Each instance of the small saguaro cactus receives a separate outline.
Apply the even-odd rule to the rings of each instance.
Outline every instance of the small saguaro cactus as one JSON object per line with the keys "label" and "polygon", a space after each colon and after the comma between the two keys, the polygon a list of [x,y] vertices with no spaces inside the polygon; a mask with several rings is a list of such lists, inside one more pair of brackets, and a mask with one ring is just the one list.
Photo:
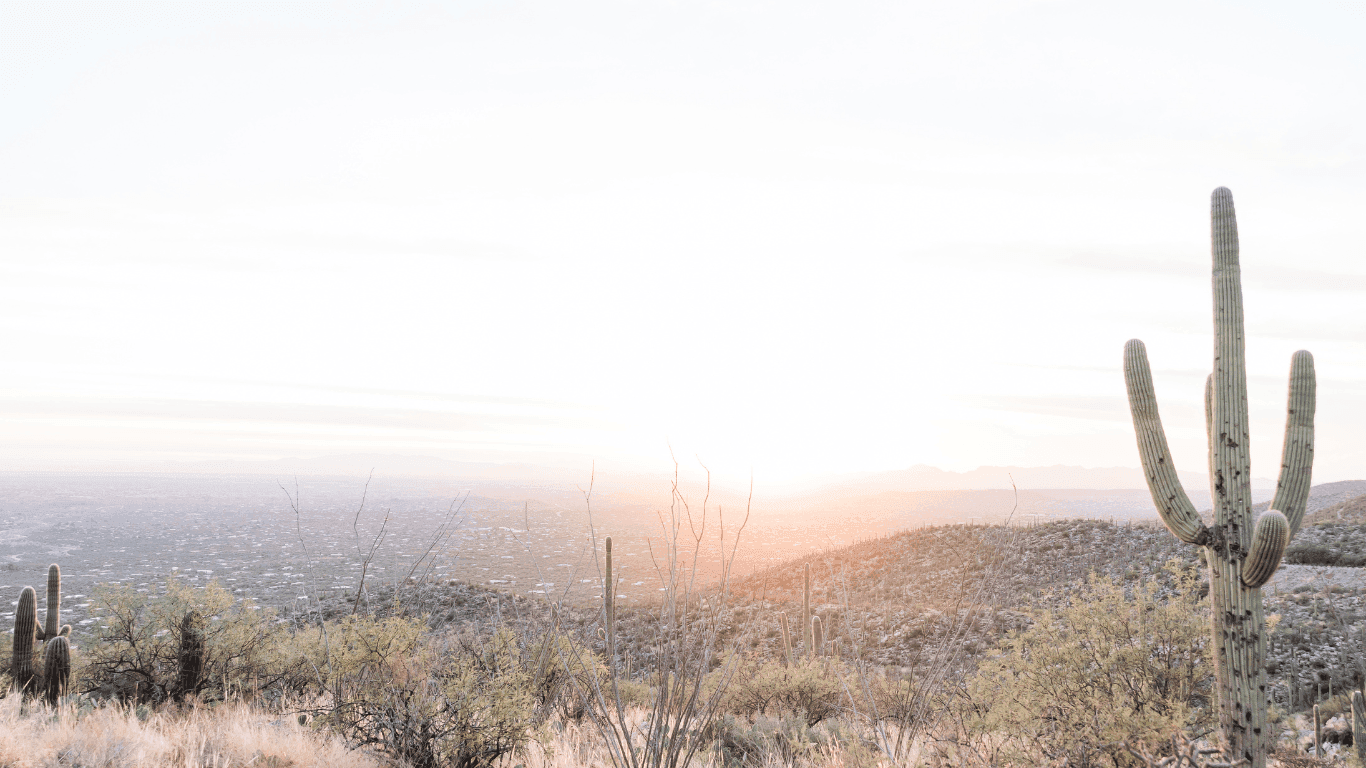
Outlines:
{"label": "small saguaro cactus", "polygon": [[55,707],[68,690],[71,671],[69,639],[63,635],[59,635],[47,642],[44,654],[43,693],[47,704]]}
{"label": "small saguaro cactus", "polygon": [[1352,691],[1351,700],[1351,708],[1353,744],[1359,761],[1366,763],[1366,698],[1360,690]]}
{"label": "small saguaro cactus", "polygon": [[1220,730],[1231,761],[1246,760],[1251,768],[1264,768],[1269,744],[1265,664],[1266,638],[1261,589],[1279,565],[1284,549],[1300,527],[1306,508],[1311,479],[1315,401],[1315,376],[1312,355],[1302,350],[1293,354],[1290,375],[1288,412],[1279,479],[1270,510],[1254,518],[1250,479],[1247,391],[1237,225],[1230,191],[1221,187],[1212,194],[1211,215],[1215,343],[1213,370],[1205,385],[1205,406],[1214,525],[1206,526],[1180,484],[1161,423],[1144,343],[1134,338],[1125,345],[1124,374],[1140,456],[1153,500],[1166,526],[1182,541],[1203,547],[1209,569],[1212,624]]}
{"label": "small saguaro cactus", "polygon": [[1316,758],[1321,757],[1323,748],[1322,731],[1322,719],[1319,705],[1315,704],[1312,711],[1313,717],[1314,745],[1314,754]]}
{"label": "small saguaro cactus", "polygon": [[174,697],[179,701],[197,692],[203,679],[205,648],[204,623],[203,618],[198,611],[190,610],[182,619],[179,626],[179,645],[177,654],[178,672]]}
{"label": "small saguaro cactus", "polygon": [[33,695],[36,687],[34,676],[33,658],[37,627],[36,612],[36,591],[31,587],[24,587],[20,595],[15,615],[12,651],[12,668],[15,687],[25,697]]}
{"label": "small saguaro cactus", "polygon": [[782,637],[782,643],[783,663],[785,667],[793,667],[793,660],[789,622],[786,612],[779,613],[780,630]]}
{"label": "small saguaro cactus", "polygon": [[804,568],[804,587],[802,637],[803,651],[807,659],[813,658],[813,641],[811,633],[812,619],[810,594],[811,590],[810,563],[805,563]]}
{"label": "small saguaro cactus", "polygon": [[813,652],[813,656],[818,658],[824,656],[824,643],[822,622],[819,616],[812,616],[812,623],[811,634],[813,641],[812,646]]}
{"label": "small saguaro cactus", "polygon": [[609,535],[605,540],[605,581],[604,586],[605,638],[606,650],[609,666],[614,675],[616,671],[615,635],[615,602],[614,597],[616,582],[613,574],[612,559],[612,539]]}

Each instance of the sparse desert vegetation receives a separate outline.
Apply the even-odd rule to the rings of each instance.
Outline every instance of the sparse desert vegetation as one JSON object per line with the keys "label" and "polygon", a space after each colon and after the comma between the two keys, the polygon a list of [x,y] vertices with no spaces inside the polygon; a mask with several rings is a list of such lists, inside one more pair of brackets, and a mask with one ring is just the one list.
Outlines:
{"label": "sparse desert vegetation", "polygon": [[[173,579],[143,591],[123,585],[102,586],[90,599],[100,633],[73,654],[72,684],[56,710],[11,694],[4,701],[6,765],[528,765],[1144,765],[1143,757],[1171,757],[1173,735],[1212,744],[1212,674],[1202,563],[1161,529],[1086,519],[1017,526],[934,526],[881,536],[737,577],[728,584],[674,579],[652,603],[614,606],[610,652],[603,604],[595,598],[566,602],[445,580],[379,586],[362,601],[338,593],[312,608],[284,614],[234,597],[220,586]],[[1317,576],[1355,571],[1290,565],[1266,591],[1271,709],[1282,764],[1309,764],[1313,704],[1319,704],[1326,750],[1344,755],[1346,695],[1362,681],[1366,587],[1345,578],[1325,589]],[[185,648],[200,648],[199,672],[186,676]],[[691,573],[687,547],[681,547],[678,576]],[[187,643],[196,614],[204,628]]]}

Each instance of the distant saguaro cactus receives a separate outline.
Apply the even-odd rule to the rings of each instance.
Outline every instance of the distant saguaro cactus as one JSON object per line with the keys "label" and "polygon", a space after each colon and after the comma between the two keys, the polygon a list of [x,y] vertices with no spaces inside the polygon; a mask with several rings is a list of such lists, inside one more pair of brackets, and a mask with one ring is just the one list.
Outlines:
{"label": "distant saguaro cactus", "polygon": [[813,658],[813,641],[811,633],[811,619],[812,619],[810,594],[811,590],[810,563],[804,563],[804,585],[803,618],[802,630],[803,634],[802,642],[804,655],[808,659]]}
{"label": "distant saguaro cactus", "polygon": [[612,560],[612,539],[609,535],[605,540],[605,581],[604,585],[605,637],[606,650],[609,665],[614,674],[616,669],[615,636],[615,603],[614,596],[616,583],[613,575]]}
{"label": "distant saguaro cactus", "polygon": [[15,615],[12,651],[12,672],[16,689],[25,697],[33,695],[36,688],[33,661],[33,657],[37,626],[36,605],[36,591],[31,587],[24,587],[20,595]]}
{"label": "distant saguaro cactus", "polygon": [[782,642],[783,664],[788,667],[793,666],[793,660],[790,631],[788,618],[786,613],[782,611],[779,615],[780,630],[782,637]]}
{"label": "distant saguaro cactus", "polygon": [[1351,700],[1351,708],[1353,743],[1359,761],[1366,763],[1366,698],[1360,690],[1352,691]]}
{"label": "distant saguaro cactus", "polygon": [[47,642],[44,654],[43,691],[44,698],[49,705],[55,707],[68,690],[71,671],[69,638],[63,635],[58,635]]}
{"label": "distant saguaro cactus", "polygon": [[1322,735],[1322,719],[1319,705],[1315,704],[1312,711],[1313,717],[1314,745],[1314,754],[1316,758],[1322,757],[1323,746]]}
{"label": "distant saguaro cactus", "polygon": [[1271,509],[1254,519],[1250,481],[1248,410],[1238,238],[1232,195],[1225,187],[1212,193],[1211,215],[1215,341],[1213,373],[1206,379],[1205,398],[1211,492],[1215,510],[1215,524],[1207,528],[1180,484],[1160,420],[1144,343],[1136,338],[1125,345],[1124,367],[1126,386],[1140,454],[1153,500],[1166,526],[1182,541],[1204,547],[1209,572],[1220,730],[1231,760],[1247,760],[1251,768],[1264,768],[1269,744],[1265,667],[1266,640],[1261,590],[1280,563],[1285,547],[1299,529],[1305,512],[1311,479],[1315,404],[1315,375],[1312,355],[1302,350],[1293,354],[1290,374],[1288,413],[1279,480]]}

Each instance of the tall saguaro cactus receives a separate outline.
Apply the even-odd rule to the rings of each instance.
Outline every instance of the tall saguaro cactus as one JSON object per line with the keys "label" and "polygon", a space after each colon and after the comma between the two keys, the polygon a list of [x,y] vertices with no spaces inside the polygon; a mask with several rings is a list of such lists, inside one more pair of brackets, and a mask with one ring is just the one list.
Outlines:
{"label": "tall saguaro cactus", "polygon": [[1280,474],[1271,509],[1254,519],[1251,496],[1246,373],[1237,227],[1231,193],[1221,186],[1211,196],[1214,315],[1214,371],[1207,380],[1205,394],[1210,479],[1215,521],[1206,527],[1179,482],[1158,413],[1145,346],[1133,338],[1125,346],[1124,373],[1140,456],[1154,502],[1165,524],[1181,541],[1204,547],[1209,570],[1213,644],[1215,648],[1220,729],[1231,760],[1246,759],[1252,768],[1264,768],[1268,743],[1265,660],[1266,642],[1261,589],[1275,571],[1286,547],[1299,528],[1306,508],[1312,471],[1315,376],[1312,356],[1302,349],[1292,356],[1287,423]]}

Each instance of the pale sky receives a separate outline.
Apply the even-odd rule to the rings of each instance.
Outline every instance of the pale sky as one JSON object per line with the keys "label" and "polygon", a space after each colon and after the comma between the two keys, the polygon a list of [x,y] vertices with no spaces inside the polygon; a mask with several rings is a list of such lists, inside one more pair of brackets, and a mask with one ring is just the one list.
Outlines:
{"label": "pale sky", "polygon": [[0,463],[19,468],[377,453],[667,470],[670,454],[701,457],[719,475],[769,486],[831,473],[900,469],[920,462],[958,471],[988,464],[1137,466],[1120,365],[1125,339],[1145,339],[1178,467],[1197,472],[1205,465],[1200,395],[1211,357],[1208,197],[1217,185],[1233,189],[1242,236],[1255,475],[1274,477],[1285,416],[1285,378],[1293,350],[1311,349],[1320,371],[1316,482],[1366,476],[1366,250],[1360,230],[1366,198],[1366,18],[1361,3],[828,2],[84,3],[0,1]]}

